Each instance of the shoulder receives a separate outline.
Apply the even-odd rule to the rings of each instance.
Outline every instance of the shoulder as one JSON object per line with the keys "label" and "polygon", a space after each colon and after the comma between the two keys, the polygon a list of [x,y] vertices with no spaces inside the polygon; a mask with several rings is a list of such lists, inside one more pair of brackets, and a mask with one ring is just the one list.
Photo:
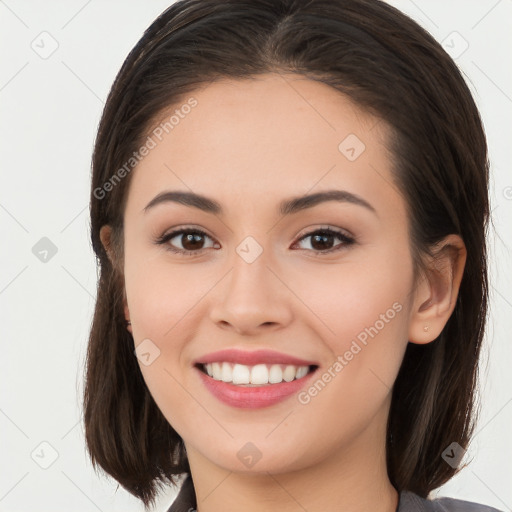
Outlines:
{"label": "shoulder", "polygon": [[402,491],[400,494],[399,506],[397,512],[504,512],[495,508],[477,503],[448,497],[442,497],[431,500],[422,498],[414,493],[407,491]]}

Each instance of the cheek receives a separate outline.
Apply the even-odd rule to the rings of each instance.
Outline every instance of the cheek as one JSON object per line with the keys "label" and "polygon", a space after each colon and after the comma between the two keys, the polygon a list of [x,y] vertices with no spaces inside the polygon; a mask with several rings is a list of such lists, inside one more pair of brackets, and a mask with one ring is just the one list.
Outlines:
{"label": "cheek", "polygon": [[378,413],[384,425],[392,388],[400,367],[407,344],[408,304],[409,283],[406,271],[398,278],[399,272],[382,273],[377,269],[373,272],[352,267],[350,272],[340,273],[336,279],[334,271],[330,279],[321,281],[307,278],[308,294],[308,305],[322,320],[321,332],[325,334],[321,339],[331,356],[324,364],[310,385],[300,392],[297,399],[301,409],[297,416],[303,419],[303,427],[313,431],[322,432],[322,440],[315,447],[319,452],[324,449],[327,454],[332,444],[348,442],[364,430]]}
{"label": "cheek", "polygon": [[378,257],[373,261],[348,262],[339,265],[319,266],[314,270],[296,272],[293,281],[295,290],[308,290],[304,297],[304,303],[323,326],[321,331],[330,346],[338,352],[349,349],[352,339],[357,339],[363,344],[374,337],[393,338],[392,333],[396,334],[402,332],[407,320],[405,310],[409,302],[412,283],[412,269],[406,264],[396,264],[384,263]]}
{"label": "cheek", "polygon": [[125,283],[129,309],[134,329],[134,337],[136,342],[144,338],[151,338],[159,342],[165,340],[180,340],[177,336],[172,334],[182,330],[189,317],[192,317],[194,308],[215,282],[208,270],[201,266],[169,264],[162,255],[151,260],[145,259],[130,258],[127,251],[127,256],[125,268]]}
{"label": "cheek", "polygon": [[[190,408],[190,395],[187,391],[187,384],[184,379],[184,358],[189,341],[194,338],[194,332],[197,327],[196,308],[201,299],[212,285],[205,273],[204,280],[199,276],[197,271],[185,270],[185,266],[170,265],[155,258],[150,262],[127,258],[125,270],[126,289],[132,322],[134,344],[139,357],[139,366],[145,382],[154,400],[171,425],[180,425]],[[143,354],[150,353],[147,365]]]}
{"label": "cheek", "polygon": [[[183,411],[190,407],[190,395],[186,392],[188,385],[187,379],[190,361],[189,346],[196,336],[199,325],[199,316],[204,317],[206,313],[203,306],[204,301],[218,280],[217,274],[205,265],[171,265],[162,255],[158,258],[137,258],[137,253],[126,251],[125,283],[132,324],[134,343],[139,359],[139,365],[145,381],[156,403],[172,424],[179,423]],[[144,364],[148,358],[139,355],[150,352],[150,364]]]}
{"label": "cheek", "polygon": [[[367,406],[371,409],[390,392],[399,370],[408,341],[408,323],[412,282],[412,269],[405,251],[403,259],[397,250],[394,259],[378,257],[326,268],[316,274],[301,273],[295,289],[307,290],[307,307],[316,317],[315,324],[322,335],[319,339],[324,345],[323,353],[330,353],[330,359],[323,360],[324,370],[317,377],[322,380],[317,387],[304,395],[303,404],[321,394],[324,408],[336,404],[359,408]],[[342,409],[332,409],[335,416]]]}

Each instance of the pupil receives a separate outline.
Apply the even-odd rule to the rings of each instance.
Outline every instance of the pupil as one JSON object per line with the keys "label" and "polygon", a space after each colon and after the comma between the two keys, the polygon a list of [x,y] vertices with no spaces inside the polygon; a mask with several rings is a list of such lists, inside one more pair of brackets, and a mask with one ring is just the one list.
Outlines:
{"label": "pupil", "polygon": [[[334,235],[327,234],[325,235],[317,235],[313,236],[313,240],[312,244],[313,248],[316,248],[322,250],[322,249],[326,249],[325,245],[325,240],[328,239],[332,239]],[[318,248],[315,245],[315,243],[323,238],[324,243],[320,243]]]}
{"label": "pupil", "polygon": [[197,249],[201,244],[200,245],[202,235],[196,234],[190,234],[190,233],[185,235],[185,243],[182,243],[183,247],[187,250],[193,249]]}

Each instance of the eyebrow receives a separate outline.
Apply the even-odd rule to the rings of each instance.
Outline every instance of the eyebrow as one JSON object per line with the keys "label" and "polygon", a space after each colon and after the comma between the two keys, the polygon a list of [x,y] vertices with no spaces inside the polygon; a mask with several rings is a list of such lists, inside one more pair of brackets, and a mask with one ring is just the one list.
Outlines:
{"label": "eyebrow", "polygon": [[[366,208],[377,215],[375,208],[365,200],[359,196],[347,191],[341,190],[328,190],[312,194],[295,197],[282,201],[279,205],[279,213],[284,216],[290,215],[328,201],[334,201],[353,204]],[[179,191],[164,191],[155,196],[146,206],[142,211],[145,213],[156,205],[168,202],[175,202],[187,206],[196,208],[208,213],[219,215],[223,214],[222,206],[216,201],[208,197],[191,192]]]}

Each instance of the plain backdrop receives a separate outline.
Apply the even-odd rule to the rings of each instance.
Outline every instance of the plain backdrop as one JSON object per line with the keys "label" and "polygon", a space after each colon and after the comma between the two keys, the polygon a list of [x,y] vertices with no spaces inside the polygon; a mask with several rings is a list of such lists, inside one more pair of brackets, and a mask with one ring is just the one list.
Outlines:
{"label": "plain backdrop", "polygon": [[[1,149],[0,218],[1,228],[0,303],[1,310],[0,405],[1,458],[0,467],[0,512],[36,512],[143,511],[142,504],[109,479],[94,473],[85,450],[81,417],[82,379],[86,344],[95,300],[96,266],[90,243],[88,212],[91,151],[106,95],[125,57],[157,15],[170,5],[169,0],[137,1],[74,0],[58,1],[0,0],[0,63]],[[489,236],[491,259],[491,309],[481,368],[481,417],[475,438],[464,460],[473,459],[470,465],[433,494],[480,502],[508,511],[512,510],[512,384],[511,369],[512,268],[510,255],[512,216],[511,131],[512,109],[512,75],[509,56],[512,45],[512,0],[395,0],[390,2],[414,18],[445,46],[465,74],[483,117],[489,144],[492,168],[491,195],[494,229]],[[166,511],[177,491],[171,487],[161,498],[155,511]]]}

